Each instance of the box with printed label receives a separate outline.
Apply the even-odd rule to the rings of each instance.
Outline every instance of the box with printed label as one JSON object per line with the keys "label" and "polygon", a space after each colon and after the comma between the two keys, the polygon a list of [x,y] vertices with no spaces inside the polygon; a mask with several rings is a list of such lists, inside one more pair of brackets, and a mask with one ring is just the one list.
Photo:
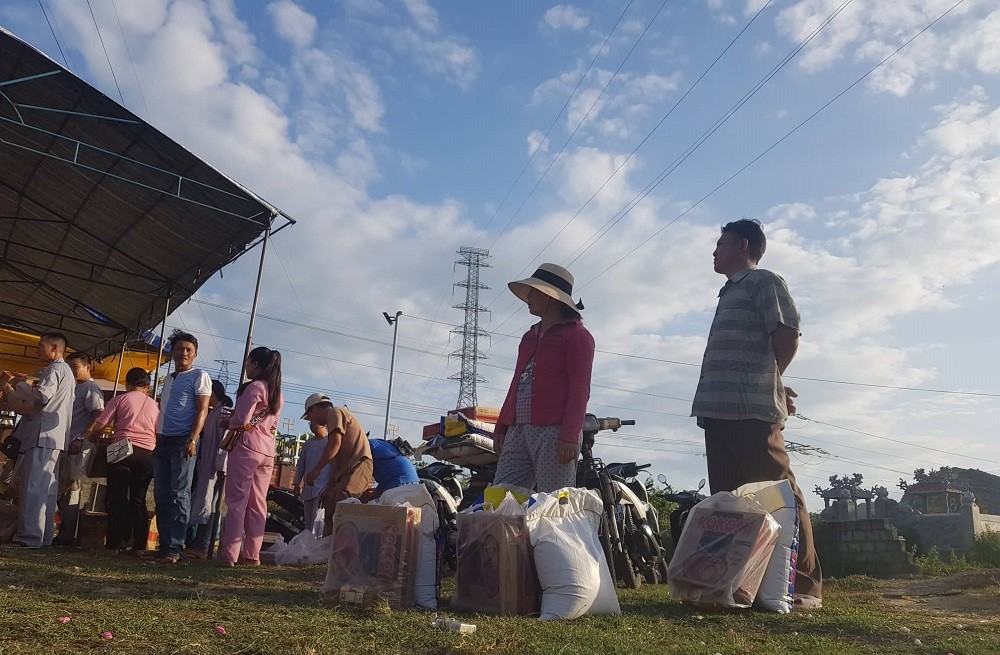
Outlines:
{"label": "box with printed label", "polygon": [[391,507],[350,503],[338,503],[333,522],[333,540],[326,579],[322,591],[325,597],[337,603],[367,605],[383,600],[392,608],[405,608],[414,606],[415,571],[421,509],[409,507]]}
{"label": "box with printed label", "polygon": [[492,512],[459,513],[457,550],[456,589],[451,606],[464,611],[498,615],[538,615],[540,606],[540,590],[524,516],[503,515]]}

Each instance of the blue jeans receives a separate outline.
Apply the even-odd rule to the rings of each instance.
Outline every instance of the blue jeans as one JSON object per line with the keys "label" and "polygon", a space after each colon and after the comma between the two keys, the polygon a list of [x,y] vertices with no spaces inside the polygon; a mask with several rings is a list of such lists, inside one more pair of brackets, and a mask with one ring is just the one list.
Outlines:
{"label": "blue jeans", "polygon": [[185,458],[189,435],[177,436],[158,435],[156,447],[153,452],[153,472],[155,509],[159,539],[159,553],[164,554],[180,554],[184,547],[190,511],[191,494],[196,458]]}

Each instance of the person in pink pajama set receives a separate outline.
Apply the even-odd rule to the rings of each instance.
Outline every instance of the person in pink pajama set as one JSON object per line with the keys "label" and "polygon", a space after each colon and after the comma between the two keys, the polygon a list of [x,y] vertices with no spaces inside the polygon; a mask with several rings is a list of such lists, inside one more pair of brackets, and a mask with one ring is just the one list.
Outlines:
{"label": "person in pink pajama set", "polygon": [[226,567],[237,563],[258,566],[267,513],[266,496],[272,475],[275,453],[275,438],[273,432],[277,425],[283,404],[281,392],[281,357],[280,352],[259,346],[251,351],[246,362],[246,375],[251,381],[238,396],[228,428],[244,430],[229,455],[225,485],[226,512],[220,541],[219,562]]}

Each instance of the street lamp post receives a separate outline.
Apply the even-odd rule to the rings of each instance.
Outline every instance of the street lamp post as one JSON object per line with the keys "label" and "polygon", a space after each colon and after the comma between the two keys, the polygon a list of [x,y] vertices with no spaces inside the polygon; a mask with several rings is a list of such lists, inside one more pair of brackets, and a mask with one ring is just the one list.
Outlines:
{"label": "street lamp post", "polygon": [[389,423],[392,394],[392,390],[396,349],[398,333],[399,319],[403,311],[397,311],[394,316],[390,316],[387,312],[383,312],[383,315],[389,325],[394,326],[394,333],[393,337],[389,379],[384,426],[383,439],[387,439]]}

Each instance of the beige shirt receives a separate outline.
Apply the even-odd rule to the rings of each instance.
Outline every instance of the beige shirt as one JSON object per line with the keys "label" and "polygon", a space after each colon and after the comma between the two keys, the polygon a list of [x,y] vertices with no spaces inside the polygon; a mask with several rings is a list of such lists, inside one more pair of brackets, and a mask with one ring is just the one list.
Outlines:
{"label": "beige shirt", "polygon": [[330,463],[331,480],[336,480],[350,472],[351,468],[362,458],[372,459],[370,444],[361,424],[347,409],[339,407],[332,407],[328,414],[327,427],[330,439],[338,434],[342,437],[339,450]]}

